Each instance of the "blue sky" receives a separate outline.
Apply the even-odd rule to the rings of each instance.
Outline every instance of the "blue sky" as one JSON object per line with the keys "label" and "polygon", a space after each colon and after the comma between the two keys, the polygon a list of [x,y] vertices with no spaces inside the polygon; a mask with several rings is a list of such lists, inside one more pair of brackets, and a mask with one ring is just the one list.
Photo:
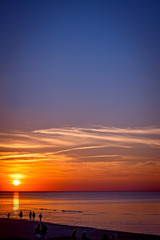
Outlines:
{"label": "blue sky", "polygon": [[71,126],[76,125],[101,124],[108,126],[126,127],[159,126],[160,120],[159,104],[160,100],[160,86],[159,75],[160,49],[159,45],[160,39],[160,17],[159,13],[160,7],[159,1],[61,1],[16,1],[6,0],[0,2],[0,27],[1,31],[0,46],[0,74],[1,82],[0,93],[1,129],[28,128],[45,128],[63,125]]}

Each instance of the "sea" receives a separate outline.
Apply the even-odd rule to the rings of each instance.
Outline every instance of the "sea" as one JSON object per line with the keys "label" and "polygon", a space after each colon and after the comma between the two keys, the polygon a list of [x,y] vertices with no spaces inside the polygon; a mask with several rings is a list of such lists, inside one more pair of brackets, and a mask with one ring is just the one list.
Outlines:
{"label": "sea", "polygon": [[29,211],[34,211],[36,215],[36,220],[39,220],[38,217],[41,212],[42,216],[42,220],[46,222],[69,225],[91,227],[102,229],[128,232],[152,234],[160,235],[160,192],[0,192],[0,217],[5,219],[10,211],[10,218],[19,218],[19,213],[22,209],[24,219],[29,219]]}

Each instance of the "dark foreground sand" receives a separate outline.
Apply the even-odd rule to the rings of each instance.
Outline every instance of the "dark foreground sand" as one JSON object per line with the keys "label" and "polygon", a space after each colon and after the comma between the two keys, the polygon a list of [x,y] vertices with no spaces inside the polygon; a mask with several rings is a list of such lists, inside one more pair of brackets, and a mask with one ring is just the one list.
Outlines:
{"label": "dark foreground sand", "polygon": [[[117,232],[105,230],[101,230],[92,228],[84,227],[80,227],[61,225],[48,223],[44,223],[46,224],[48,228],[47,239],[50,240],[68,240],[72,239],[72,233],[74,229],[78,229],[77,240],[81,240],[83,238],[81,238],[83,231],[87,231],[87,237],[91,239],[92,240],[101,240],[104,233],[106,233],[109,237],[109,239],[118,240],[122,240],[120,239],[127,240],[160,240],[160,236],[152,235],[139,234],[122,232]],[[35,239],[34,232],[36,227],[38,223],[38,221],[33,221],[14,219],[0,219],[0,239],[15,239],[19,240],[21,239],[25,240],[29,239],[33,240]]]}

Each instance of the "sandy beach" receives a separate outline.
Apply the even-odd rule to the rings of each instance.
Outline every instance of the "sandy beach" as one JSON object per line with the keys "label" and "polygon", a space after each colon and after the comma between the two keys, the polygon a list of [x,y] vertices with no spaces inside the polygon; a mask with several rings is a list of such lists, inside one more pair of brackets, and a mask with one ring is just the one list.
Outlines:
{"label": "sandy beach", "polygon": [[[78,230],[77,235],[77,240],[83,239],[82,238],[82,234],[85,230],[88,238],[92,240],[101,240],[105,232],[108,237],[108,239],[122,240],[131,240],[129,239],[136,240],[156,240],[160,239],[160,236],[145,234],[140,234],[123,232],[115,231],[117,232],[112,231],[97,229],[93,228],[72,226],[61,225],[57,224],[45,223],[47,226],[48,230],[47,235],[47,239],[50,240],[60,240],[65,239],[67,240],[72,239],[72,234],[73,230],[77,229]],[[1,218],[0,221],[0,239],[21,239],[25,240],[30,239],[36,239],[34,233],[37,226],[39,222],[37,221],[32,221],[16,219],[9,219]]]}

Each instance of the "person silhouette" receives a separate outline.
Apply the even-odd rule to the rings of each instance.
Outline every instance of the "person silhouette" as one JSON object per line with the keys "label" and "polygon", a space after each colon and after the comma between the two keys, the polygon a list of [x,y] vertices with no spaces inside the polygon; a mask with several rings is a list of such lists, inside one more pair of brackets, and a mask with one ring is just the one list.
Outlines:
{"label": "person silhouette", "polygon": [[87,240],[87,237],[86,232],[85,230],[82,234],[82,240]]}
{"label": "person silhouette", "polygon": [[42,240],[46,240],[46,236],[48,228],[47,227],[44,223],[41,223],[42,229],[41,231],[42,235]]}
{"label": "person silhouette", "polygon": [[31,221],[32,216],[32,212],[30,210],[29,214],[29,218]]}
{"label": "person silhouette", "polygon": [[35,230],[35,235],[36,239],[41,239],[41,233],[40,224],[38,224]]}
{"label": "person silhouette", "polygon": [[8,219],[10,217],[10,213],[8,213],[7,215]]}
{"label": "person silhouette", "polygon": [[76,228],[72,233],[72,240],[76,240],[77,239],[76,236],[78,230]]}
{"label": "person silhouette", "polygon": [[39,215],[40,222],[41,222],[42,216],[41,212]]}
{"label": "person silhouette", "polygon": [[33,220],[35,220],[35,215],[36,217],[34,210],[32,214],[33,216]]}
{"label": "person silhouette", "polygon": [[22,210],[21,210],[19,215],[22,220],[23,214]]}
{"label": "person silhouette", "polygon": [[109,240],[109,238],[107,234],[105,233],[104,232],[102,239],[103,240]]}

